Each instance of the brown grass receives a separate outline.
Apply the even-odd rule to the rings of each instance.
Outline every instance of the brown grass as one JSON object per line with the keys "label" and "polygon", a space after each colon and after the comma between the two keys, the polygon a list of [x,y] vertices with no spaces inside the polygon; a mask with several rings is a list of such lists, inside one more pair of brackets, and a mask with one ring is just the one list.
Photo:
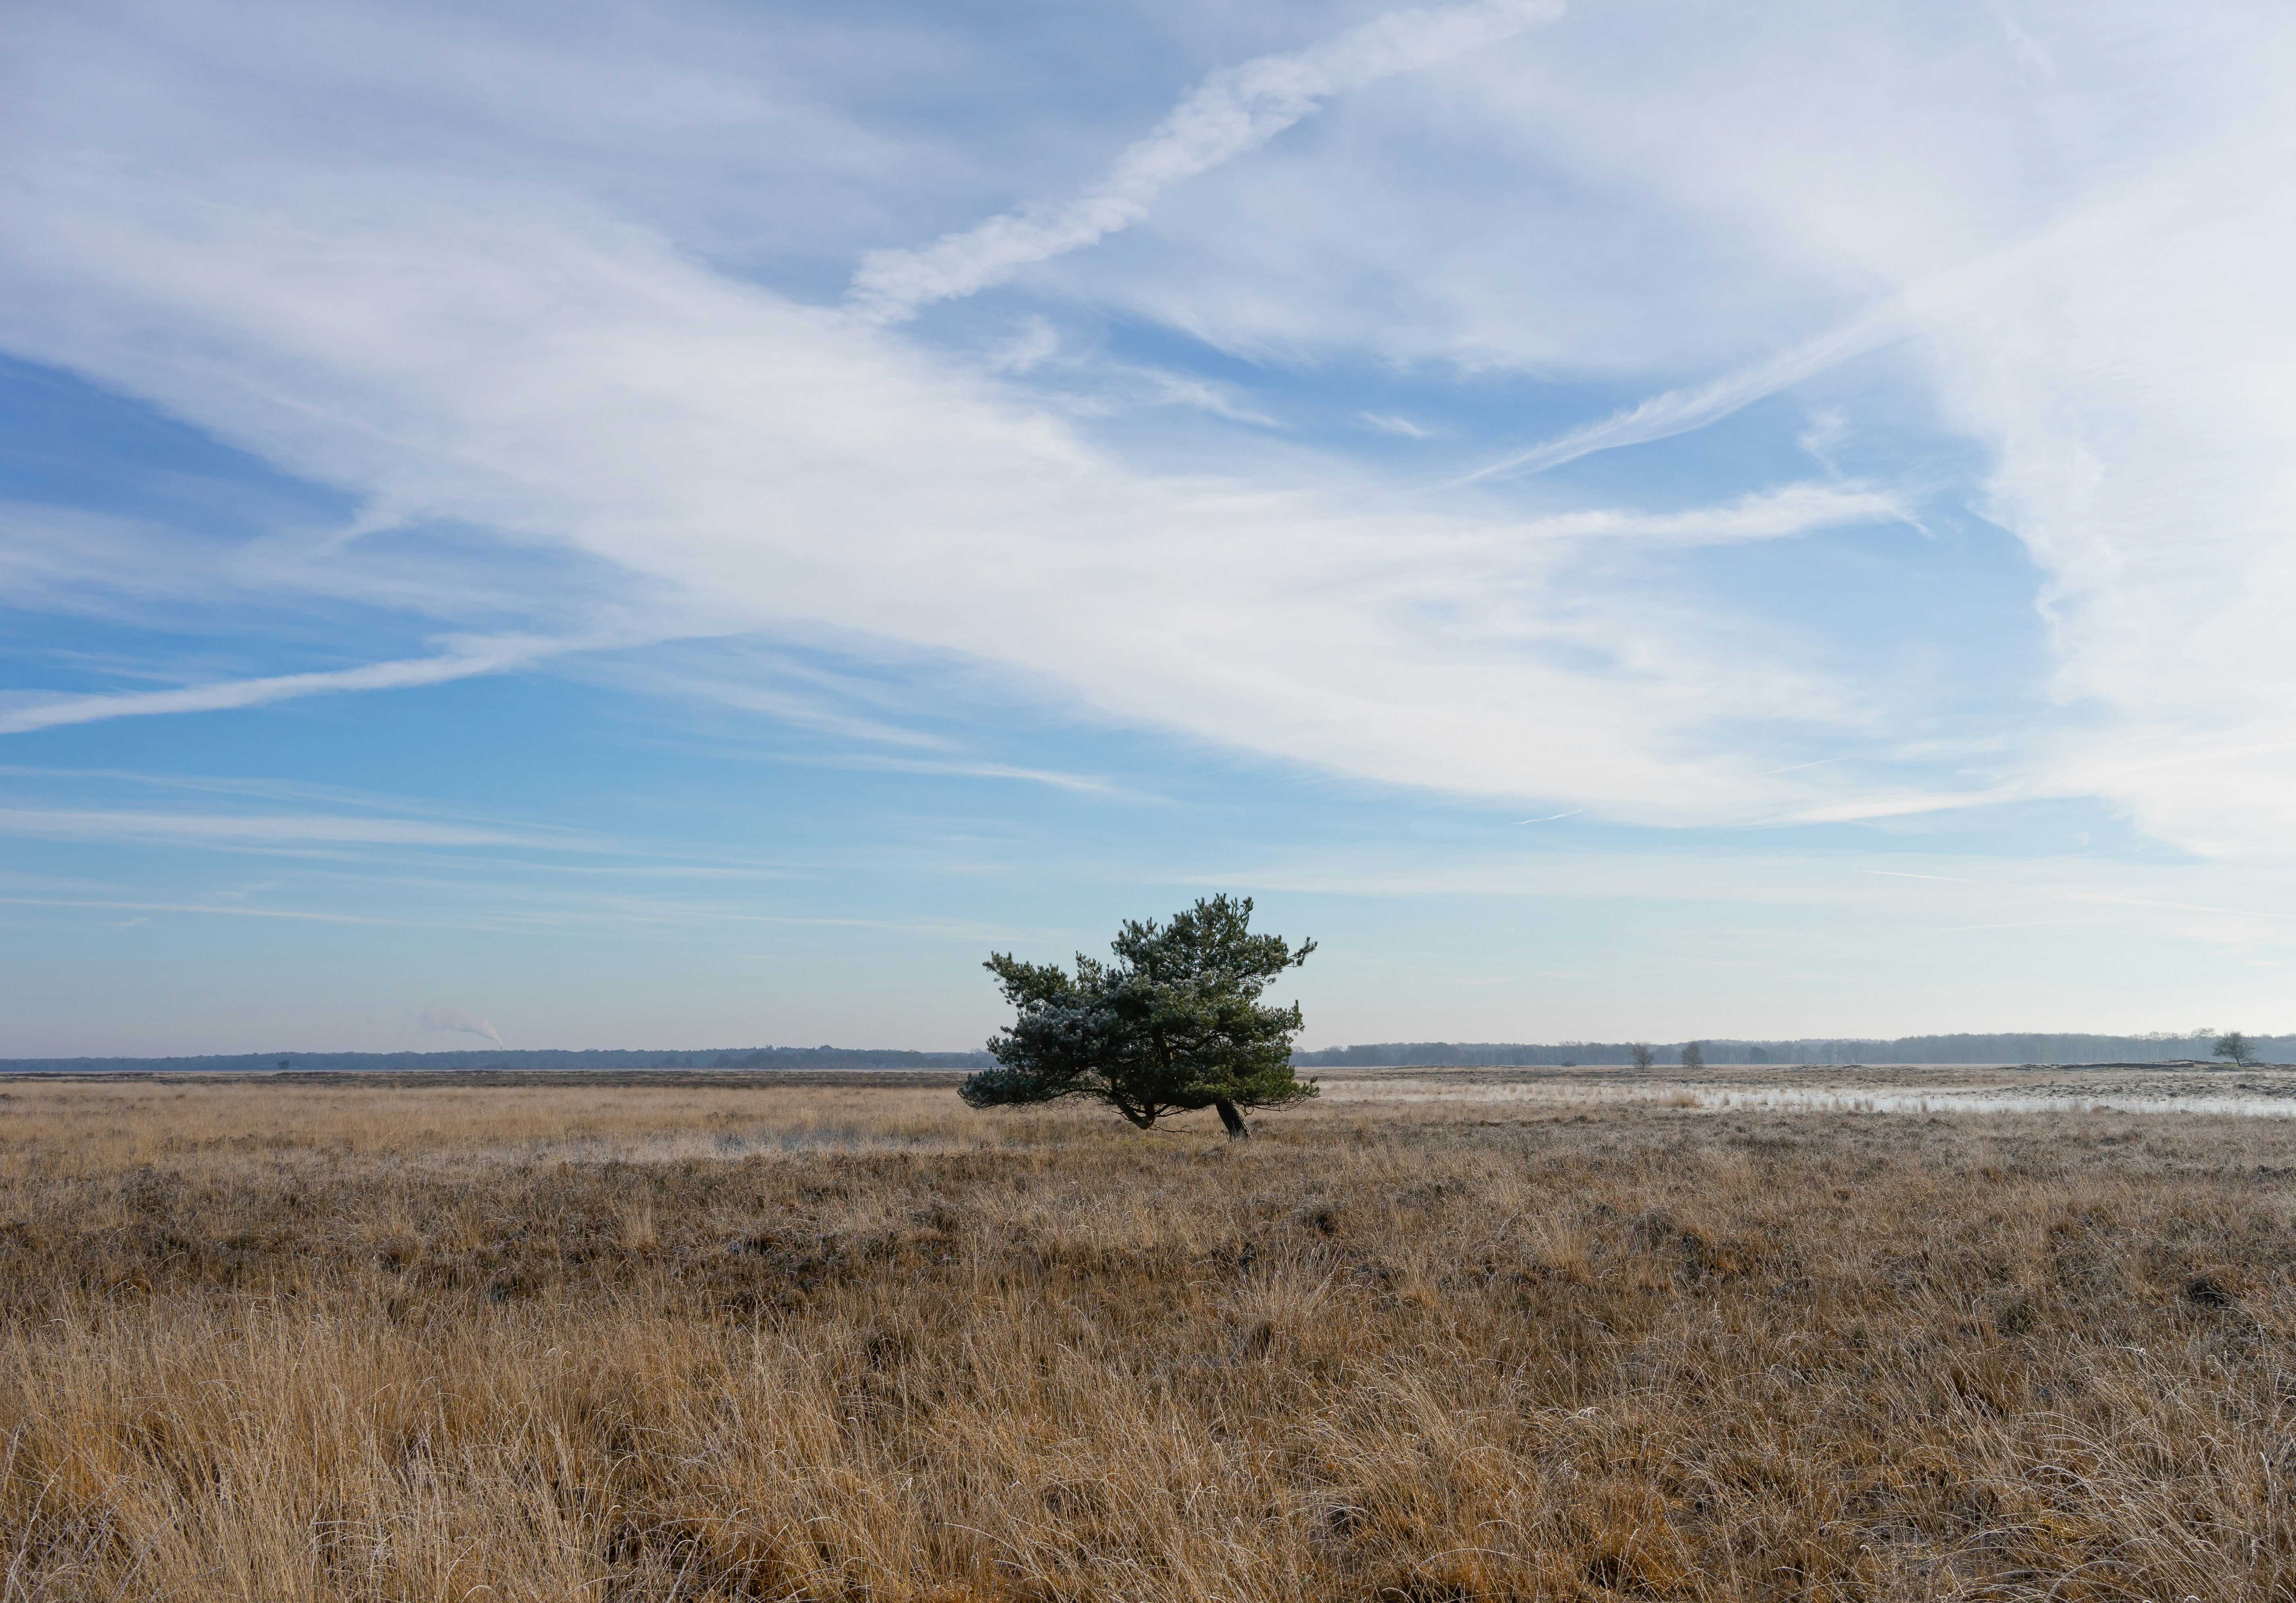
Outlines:
{"label": "brown grass", "polygon": [[975,1116],[944,1089],[734,1083],[507,1086],[12,1081],[0,1092],[0,1599],[2248,1599],[2295,1597],[2296,1125],[2185,1115],[1718,1111],[1698,1097],[1407,1101],[1440,1076],[1345,1085],[1231,1148],[1210,1122],[1143,1139],[1110,1116]]}

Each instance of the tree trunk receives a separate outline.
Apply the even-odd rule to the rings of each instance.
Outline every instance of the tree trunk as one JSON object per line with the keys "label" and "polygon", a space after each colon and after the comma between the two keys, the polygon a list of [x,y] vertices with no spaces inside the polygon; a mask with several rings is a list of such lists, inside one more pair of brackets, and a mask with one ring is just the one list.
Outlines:
{"label": "tree trunk", "polygon": [[1250,1130],[1234,1103],[1222,1099],[1216,1101],[1214,1105],[1230,1140],[1249,1139]]}

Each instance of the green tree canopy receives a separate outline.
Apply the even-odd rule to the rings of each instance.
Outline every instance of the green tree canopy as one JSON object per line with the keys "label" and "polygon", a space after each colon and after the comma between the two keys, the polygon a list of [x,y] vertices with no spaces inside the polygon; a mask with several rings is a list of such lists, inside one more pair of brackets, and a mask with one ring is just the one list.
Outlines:
{"label": "green tree canopy", "polygon": [[1144,1130],[1166,1113],[1214,1107],[1233,1139],[1250,1133],[1239,1110],[1279,1106],[1316,1094],[1316,1085],[1294,1079],[1291,1044],[1304,1023],[1297,1004],[1278,1007],[1259,1000],[1266,987],[1316,949],[1312,939],[1293,949],[1279,937],[1250,932],[1252,901],[1222,893],[1162,922],[1126,921],[1112,944],[1112,962],[1078,954],[1073,974],[1056,964],[1032,964],[999,952],[986,961],[1017,1018],[987,1045],[998,1065],[968,1077],[960,1094],[975,1109],[1082,1097],[1105,1101]]}

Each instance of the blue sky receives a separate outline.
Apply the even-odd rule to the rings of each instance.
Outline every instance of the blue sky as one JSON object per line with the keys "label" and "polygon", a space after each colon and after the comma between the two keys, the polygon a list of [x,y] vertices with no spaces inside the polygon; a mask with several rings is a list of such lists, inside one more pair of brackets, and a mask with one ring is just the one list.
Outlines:
{"label": "blue sky", "polygon": [[25,3],[0,22],[0,1052],[12,1056],[458,1046],[973,1045],[997,1023],[987,950],[1057,958],[1218,888],[1256,896],[1266,926],[1323,943],[1298,982],[1307,1040],[1661,1039],[2018,1028],[2291,1030],[2296,686],[2279,637],[2296,596],[2296,22],[2269,4],[467,4]]}

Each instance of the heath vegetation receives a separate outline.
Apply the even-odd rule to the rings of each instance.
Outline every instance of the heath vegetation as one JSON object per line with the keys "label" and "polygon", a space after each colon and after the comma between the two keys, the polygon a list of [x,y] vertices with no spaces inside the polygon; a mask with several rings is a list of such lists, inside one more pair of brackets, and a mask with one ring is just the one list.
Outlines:
{"label": "heath vegetation", "polygon": [[1584,1099],[1550,1073],[1535,1096],[1477,1096],[1504,1076],[1338,1079],[1231,1144],[1208,1108],[1141,1133],[1089,1105],[970,1112],[947,1084],[269,1082],[15,1081],[0,1086],[0,1599],[2245,1599],[2296,1597],[2296,1126],[2274,1119],[2085,1111],[1932,1114],[1722,1106],[1704,1086]]}

